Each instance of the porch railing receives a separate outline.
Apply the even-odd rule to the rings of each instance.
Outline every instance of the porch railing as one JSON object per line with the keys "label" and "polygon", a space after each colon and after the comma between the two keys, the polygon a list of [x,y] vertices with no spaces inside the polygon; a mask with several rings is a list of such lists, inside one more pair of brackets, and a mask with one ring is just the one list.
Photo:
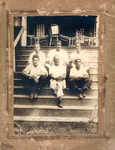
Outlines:
{"label": "porch railing", "polygon": [[[58,37],[62,42],[66,42],[66,47],[67,47],[71,48],[76,46],[76,41],[77,43],[79,42],[81,46],[86,46],[94,48],[97,47],[96,41],[97,43],[97,38],[95,36],[91,37],[92,36],[87,36],[83,35],[82,37],[75,38],[77,37],[71,37],[65,36],[60,34]],[[34,35],[27,35],[27,42],[28,40],[27,45],[27,47],[34,47],[34,45],[40,42],[41,47],[53,47],[57,46],[55,44],[56,40],[58,39],[55,39],[55,42],[52,40],[53,37],[47,35],[40,37],[38,37]],[[63,43],[62,45],[64,46]]]}

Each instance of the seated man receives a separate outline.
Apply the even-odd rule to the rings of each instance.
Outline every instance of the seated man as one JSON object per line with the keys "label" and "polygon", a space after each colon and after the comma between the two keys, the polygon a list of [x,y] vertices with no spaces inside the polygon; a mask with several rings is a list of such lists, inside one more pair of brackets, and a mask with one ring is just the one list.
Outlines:
{"label": "seated man", "polygon": [[33,55],[32,59],[32,63],[27,66],[26,67],[23,71],[25,82],[26,85],[24,86],[28,86],[26,88],[27,91],[27,88],[30,94],[30,99],[32,102],[35,98],[36,100],[38,96],[38,88],[40,88],[40,86],[43,86],[39,84],[39,80],[41,76],[47,76],[48,74],[46,69],[43,64],[40,63],[38,55]]}
{"label": "seated man", "polygon": [[49,66],[51,65],[49,65],[47,66],[49,70],[49,74],[51,78],[50,81],[50,86],[53,90],[55,95],[56,95],[57,99],[56,97],[57,106],[61,108],[62,108],[61,103],[62,98],[64,94],[63,91],[64,88],[66,88],[66,84],[65,80],[66,76],[66,66],[60,64],[60,60],[58,55],[55,55],[54,58],[54,65]]}
{"label": "seated man", "polygon": [[86,68],[81,62],[81,59],[77,58],[72,65],[70,69],[69,80],[69,82],[71,90],[77,92],[79,99],[83,99],[81,98],[85,97],[85,92],[90,88],[91,84],[89,69],[90,68]]}

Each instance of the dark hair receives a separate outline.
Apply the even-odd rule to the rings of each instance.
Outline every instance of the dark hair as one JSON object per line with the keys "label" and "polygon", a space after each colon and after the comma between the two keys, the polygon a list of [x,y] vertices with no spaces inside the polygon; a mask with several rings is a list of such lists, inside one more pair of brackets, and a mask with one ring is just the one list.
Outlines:
{"label": "dark hair", "polygon": [[81,59],[80,58],[76,58],[75,61],[81,61]]}
{"label": "dark hair", "polygon": [[59,39],[57,42],[57,45],[61,45],[61,41]]}
{"label": "dark hair", "polygon": [[39,56],[37,55],[33,55],[32,60],[34,60],[34,58],[38,58],[39,60]]}
{"label": "dark hair", "polygon": [[54,60],[58,58],[59,60],[59,55],[55,55],[53,59]]}

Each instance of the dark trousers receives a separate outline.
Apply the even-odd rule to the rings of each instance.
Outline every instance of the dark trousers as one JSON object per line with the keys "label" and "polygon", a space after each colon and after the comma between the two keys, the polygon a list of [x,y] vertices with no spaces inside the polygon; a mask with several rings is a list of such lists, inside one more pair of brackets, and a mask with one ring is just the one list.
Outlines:
{"label": "dark trousers", "polygon": [[24,75],[23,78],[23,79],[24,93],[29,94],[33,93],[33,94],[37,93],[37,91],[39,87],[39,83],[36,83],[34,80],[34,79],[27,77],[29,76]]}
{"label": "dark trousers", "polygon": [[88,90],[89,89],[90,89],[92,81],[90,80],[88,79],[90,78],[80,78],[76,79],[69,79],[69,86],[72,92],[77,92],[78,94],[82,94]]}
{"label": "dark trousers", "polygon": [[34,93],[32,94],[38,93],[38,95],[40,91],[47,83],[48,85],[47,81],[48,83],[48,77],[40,77],[38,83],[35,82],[34,79],[27,77],[29,76],[23,75],[23,83],[24,89],[26,94],[29,94]]}

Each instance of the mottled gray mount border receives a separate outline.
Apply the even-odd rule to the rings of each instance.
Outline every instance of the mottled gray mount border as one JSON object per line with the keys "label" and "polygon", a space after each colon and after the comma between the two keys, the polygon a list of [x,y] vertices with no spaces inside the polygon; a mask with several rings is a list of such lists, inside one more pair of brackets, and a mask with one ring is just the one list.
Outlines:
{"label": "mottled gray mount border", "polygon": [[[104,106],[104,86],[105,88],[104,79],[104,56],[103,44],[104,20],[104,15],[102,11],[92,10],[77,10],[59,11],[52,11],[40,10],[26,11],[28,12],[21,10],[23,11],[17,11],[15,10],[8,12],[8,18],[9,26],[8,24],[9,33],[8,31],[9,49],[8,56],[9,60],[8,67],[9,65],[8,84],[8,96],[9,114],[9,137],[32,137],[36,136],[41,137],[48,136],[57,138],[60,137],[67,137],[71,138],[80,136],[81,137],[103,137],[104,135],[104,114],[102,110],[103,110]],[[65,134],[67,133],[60,134],[56,133],[52,134],[45,133],[47,134],[32,135],[28,135],[16,136],[14,133],[13,122],[13,88],[14,90],[13,80],[14,76],[13,75],[13,59],[14,53],[13,36],[14,32],[13,27],[13,17],[16,16],[68,16],[66,15],[77,16],[87,16],[92,15],[99,16],[99,49],[98,56],[99,54],[98,61],[98,71],[99,75],[98,76],[99,82],[98,87],[99,85],[98,94],[98,106],[99,104],[98,115],[99,119],[98,132],[93,134],[83,133],[77,133]]]}

